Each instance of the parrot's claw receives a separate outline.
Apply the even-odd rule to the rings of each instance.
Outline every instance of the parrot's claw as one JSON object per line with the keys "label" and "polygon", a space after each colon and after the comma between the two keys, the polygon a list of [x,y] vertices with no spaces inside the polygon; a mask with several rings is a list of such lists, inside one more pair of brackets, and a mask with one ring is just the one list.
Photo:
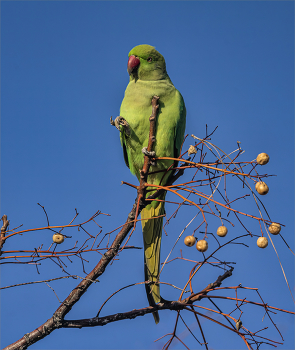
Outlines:
{"label": "parrot's claw", "polygon": [[147,156],[151,158],[154,158],[156,155],[155,151],[150,151],[152,152],[147,151],[147,147],[145,147],[142,149],[142,153]]}
{"label": "parrot's claw", "polygon": [[122,132],[121,127],[121,125],[124,129],[127,136],[130,136],[130,131],[128,122],[122,117],[120,116],[118,116],[114,121],[111,116],[110,121],[111,125],[115,126],[120,132]]}
{"label": "parrot's claw", "polygon": [[[152,152],[147,151],[147,147],[145,147],[142,149],[142,153],[150,158],[152,158],[154,158],[156,155],[155,151],[150,151]],[[155,161],[153,161],[150,159],[150,164],[153,166],[157,165],[155,163]]]}

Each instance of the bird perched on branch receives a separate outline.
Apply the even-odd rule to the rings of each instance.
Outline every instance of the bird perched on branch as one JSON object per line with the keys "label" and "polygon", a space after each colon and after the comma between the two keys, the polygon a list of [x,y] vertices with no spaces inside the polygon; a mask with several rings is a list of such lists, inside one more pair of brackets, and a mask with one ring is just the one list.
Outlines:
{"label": "bird perched on branch", "polygon": [[[140,171],[143,167],[144,161],[142,149],[148,145],[150,124],[149,118],[151,114],[151,101],[154,95],[159,97],[159,108],[156,123],[155,143],[153,149],[157,157],[167,157],[178,158],[184,136],[186,117],[186,110],[182,96],[172,83],[166,71],[166,66],[164,58],[155,48],[149,45],[139,45],[130,50],[127,68],[130,78],[120,110],[120,116],[127,125],[121,122],[120,131],[120,138],[123,149],[124,159],[132,174],[136,175],[140,182]],[[141,211],[142,226],[145,256],[145,280],[152,282],[146,286],[148,301],[152,306],[161,301],[159,284],[160,250],[163,220],[163,216],[156,219],[152,219],[165,214],[164,203],[166,192],[157,198],[162,201],[153,201]],[[173,160],[158,160],[150,167],[149,172],[158,172],[149,175],[147,180],[148,184],[165,185],[172,174],[171,170],[165,174],[165,170],[174,164]],[[157,312],[154,313],[155,323],[159,323],[159,316]],[[148,192],[149,196],[154,192]]]}

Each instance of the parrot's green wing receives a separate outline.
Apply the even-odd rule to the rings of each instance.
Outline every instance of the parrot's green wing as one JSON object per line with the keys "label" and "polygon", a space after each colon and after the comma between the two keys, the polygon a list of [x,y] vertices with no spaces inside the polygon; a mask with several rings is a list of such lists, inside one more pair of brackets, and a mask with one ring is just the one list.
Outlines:
{"label": "parrot's green wing", "polygon": [[[156,131],[154,149],[157,157],[166,157],[177,158],[182,145],[185,127],[186,110],[182,96],[172,83],[166,71],[165,59],[150,45],[139,45],[129,52],[128,71],[130,75],[130,81],[125,92],[120,111],[120,115],[128,122],[128,136],[123,128],[121,128],[120,137],[125,161],[131,172],[140,180],[140,171],[143,167],[144,159],[142,148],[148,146],[151,106],[152,96],[159,96],[159,107],[156,125]],[[147,206],[141,212],[145,257],[145,280],[152,282],[146,286],[149,304],[153,305],[161,301],[159,285],[160,250],[163,220],[165,212],[164,203],[166,193],[164,194]],[[175,163],[173,160],[158,160],[155,165],[150,167],[150,172],[158,172],[148,176],[148,184],[165,185],[172,173],[171,171],[164,176],[165,170]],[[157,324],[160,319],[156,311],[153,315]]]}
{"label": "parrot's green wing", "polygon": [[130,168],[129,165],[128,156],[125,140],[126,137],[124,129],[121,127],[120,133],[120,137],[121,145],[123,149],[124,160],[128,168]]}
{"label": "parrot's green wing", "polygon": [[177,124],[176,128],[175,139],[175,149],[174,153],[176,159],[177,158],[179,157],[184,138],[186,114],[186,110],[184,102],[182,96],[180,95],[181,96],[179,105],[179,109],[180,117]]}

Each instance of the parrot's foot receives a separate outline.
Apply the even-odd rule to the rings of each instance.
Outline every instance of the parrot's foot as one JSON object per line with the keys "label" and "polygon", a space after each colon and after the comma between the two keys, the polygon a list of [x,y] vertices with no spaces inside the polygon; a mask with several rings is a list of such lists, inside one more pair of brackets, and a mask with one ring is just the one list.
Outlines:
{"label": "parrot's foot", "polygon": [[154,158],[156,155],[155,151],[150,151],[152,152],[147,151],[147,147],[145,147],[142,149],[142,153],[147,156],[151,158]]}
{"label": "parrot's foot", "polygon": [[130,131],[128,122],[122,117],[120,116],[118,116],[114,121],[111,116],[110,121],[111,125],[115,126],[121,133],[122,129],[121,131],[121,126],[123,127],[127,136],[130,136]]}
{"label": "parrot's foot", "polygon": [[[150,158],[154,158],[155,158],[156,154],[155,151],[150,151],[152,152],[147,151],[147,147],[145,147],[142,149],[142,153]],[[155,166],[155,161],[153,161],[150,159],[150,162],[152,166]]]}

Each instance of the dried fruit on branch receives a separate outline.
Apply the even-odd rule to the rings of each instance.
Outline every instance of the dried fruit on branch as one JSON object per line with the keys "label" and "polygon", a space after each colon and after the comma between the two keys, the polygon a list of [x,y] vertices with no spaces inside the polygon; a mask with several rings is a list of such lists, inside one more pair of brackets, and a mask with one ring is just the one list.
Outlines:
{"label": "dried fruit on branch", "polygon": [[208,248],[208,242],[205,240],[199,240],[196,245],[197,250],[201,252],[205,252]]}
{"label": "dried fruit on branch", "polygon": [[223,225],[219,227],[218,227],[217,231],[217,235],[220,237],[225,237],[227,235],[228,231],[228,229]]}
{"label": "dried fruit on branch", "polygon": [[257,157],[256,160],[258,164],[263,165],[264,165],[268,163],[270,158],[268,154],[264,153],[260,153]]}
{"label": "dried fruit on branch", "polygon": [[188,150],[188,155],[194,154],[198,153],[197,152],[196,148],[192,145],[191,144]]}
{"label": "dried fruit on branch", "polygon": [[281,228],[280,224],[276,223],[272,223],[269,227],[269,229],[268,227],[270,233],[274,235],[276,235],[280,233],[281,229]]}
{"label": "dried fruit on branch", "polygon": [[61,234],[54,234],[53,237],[53,242],[59,244],[61,244],[64,240],[64,236]]}
{"label": "dried fruit on branch", "polygon": [[185,245],[191,247],[195,244],[196,240],[194,236],[190,235],[188,236],[186,236],[184,240]]}
{"label": "dried fruit on branch", "polygon": [[261,195],[266,195],[268,193],[269,189],[269,188],[265,182],[261,181],[260,181],[256,183],[255,188],[257,192]]}
{"label": "dried fruit on branch", "polygon": [[259,237],[257,240],[257,246],[261,248],[266,248],[268,244],[268,241],[266,237]]}

